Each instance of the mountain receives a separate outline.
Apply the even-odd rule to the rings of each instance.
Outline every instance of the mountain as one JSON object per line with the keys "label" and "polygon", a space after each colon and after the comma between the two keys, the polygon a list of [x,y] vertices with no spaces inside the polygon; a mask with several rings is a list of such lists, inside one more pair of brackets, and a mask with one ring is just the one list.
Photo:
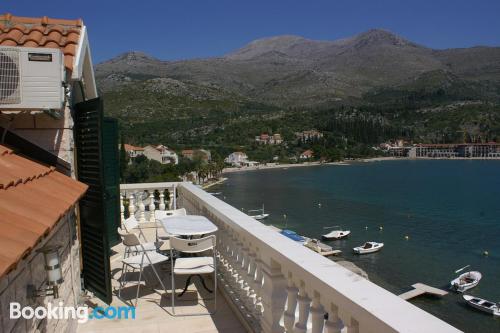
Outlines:
{"label": "mountain", "polygon": [[484,90],[488,92],[484,98],[498,98],[500,83],[500,47],[478,47],[458,49],[434,50],[412,42],[386,30],[374,29],[349,38],[332,41],[311,40],[298,36],[285,35],[256,40],[239,49],[220,57],[177,61],[162,61],[141,52],[130,52],[96,65],[96,75],[100,89],[105,92],[115,90],[125,85],[155,78],[166,78],[199,86],[215,87],[222,93],[277,106],[326,106],[337,103],[349,103],[388,89],[412,89],[413,84],[431,75],[435,78],[442,78],[444,82],[433,82],[437,86],[449,87],[456,85],[463,87],[470,85],[481,88],[478,93]]}

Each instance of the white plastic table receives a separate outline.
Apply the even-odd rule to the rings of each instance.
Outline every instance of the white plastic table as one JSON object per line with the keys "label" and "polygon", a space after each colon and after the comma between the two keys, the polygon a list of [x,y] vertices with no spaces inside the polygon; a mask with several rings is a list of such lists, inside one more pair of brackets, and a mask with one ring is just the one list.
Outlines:
{"label": "white plastic table", "polygon": [[170,234],[175,235],[188,237],[193,236],[199,236],[209,234],[217,231],[219,229],[215,225],[204,216],[192,215],[187,215],[185,216],[178,216],[166,217],[160,220],[161,223],[165,231]]}

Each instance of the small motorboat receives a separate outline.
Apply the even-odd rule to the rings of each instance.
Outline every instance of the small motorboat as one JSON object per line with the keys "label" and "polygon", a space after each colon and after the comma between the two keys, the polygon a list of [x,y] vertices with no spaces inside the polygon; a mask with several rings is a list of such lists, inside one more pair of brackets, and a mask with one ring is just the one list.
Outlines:
{"label": "small motorboat", "polygon": [[350,230],[334,230],[324,235],[322,235],[322,238],[327,239],[332,239],[336,240],[341,239],[346,237],[351,233]]}
{"label": "small motorboat", "polygon": [[476,286],[477,286],[482,277],[481,273],[477,271],[470,271],[462,274],[450,282],[451,286],[451,289],[458,292],[463,292]]}
{"label": "small motorboat", "polygon": [[372,242],[367,242],[360,246],[353,248],[353,251],[358,254],[366,254],[376,252],[381,250],[384,245],[384,243]]}
{"label": "small motorboat", "polygon": [[304,244],[306,247],[316,252],[320,253],[325,252],[329,252],[333,250],[333,248],[332,247],[322,243],[319,240],[315,239],[306,239],[306,241]]}
{"label": "small motorboat", "polygon": [[294,231],[286,229],[280,232],[281,234],[302,245],[306,242],[306,239],[303,237],[299,235]]}
{"label": "small motorboat", "polygon": [[478,297],[467,295],[463,295],[464,300],[465,300],[468,305],[479,310],[487,313],[492,314],[495,316],[500,316],[500,303],[497,303],[486,300]]}
{"label": "small motorboat", "polygon": [[264,208],[264,204],[261,209],[257,209],[247,211],[249,212],[260,212],[260,214],[252,215],[249,216],[257,220],[261,220],[265,219],[271,215],[267,213],[265,213]]}

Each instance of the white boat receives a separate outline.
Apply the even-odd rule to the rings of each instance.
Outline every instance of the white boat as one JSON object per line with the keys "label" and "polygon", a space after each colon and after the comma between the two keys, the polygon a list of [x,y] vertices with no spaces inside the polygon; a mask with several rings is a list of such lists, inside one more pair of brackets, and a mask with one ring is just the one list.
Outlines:
{"label": "white boat", "polygon": [[479,310],[487,313],[492,314],[495,316],[500,316],[500,303],[497,303],[486,300],[478,297],[467,295],[463,295],[463,297],[467,304]]}
{"label": "white boat", "polygon": [[463,292],[476,286],[477,286],[482,277],[481,273],[477,271],[470,271],[462,274],[450,282],[451,286],[451,290],[452,289],[458,292]]}
{"label": "white boat", "polygon": [[322,236],[324,239],[334,239],[336,240],[344,238],[348,236],[351,232],[350,230],[334,230]]}
{"label": "white boat", "polygon": [[381,250],[384,245],[384,243],[372,242],[367,242],[360,246],[353,248],[353,251],[358,254],[364,254],[376,252],[380,250]]}
{"label": "white boat", "polygon": [[249,216],[257,220],[261,220],[265,219],[271,215],[266,213],[265,214],[264,208],[264,204],[261,209],[248,210],[248,212],[261,212],[260,214],[252,215]]}
{"label": "white boat", "polygon": [[306,242],[303,245],[319,253],[324,252],[329,252],[333,250],[333,248],[332,247],[322,243],[318,240],[316,239],[312,239],[306,238]]}

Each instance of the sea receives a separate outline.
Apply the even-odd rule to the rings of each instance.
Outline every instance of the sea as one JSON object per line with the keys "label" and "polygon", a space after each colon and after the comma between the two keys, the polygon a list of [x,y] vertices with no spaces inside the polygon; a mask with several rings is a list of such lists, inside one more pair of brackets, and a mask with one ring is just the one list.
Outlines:
{"label": "sea", "polygon": [[[465,293],[500,302],[500,161],[492,160],[394,160],[396,161],[356,162],[346,165],[331,165],[261,170],[227,174],[227,181],[209,190],[220,193],[219,198],[244,211],[263,207],[270,216],[263,222],[313,238],[319,238],[337,225],[352,232],[346,240],[325,242],[342,251],[341,258],[352,262],[367,272],[371,281],[397,295],[409,290],[412,284],[419,282],[443,289],[448,289],[449,281],[457,276],[455,270],[471,265],[462,271],[478,270],[484,275],[478,286]],[[443,297],[422,296],[409,301],[465,332],[500,332],[500,319],[467,307],[460,294],[451,292]],[[355,255],[351,249],[368,241],[384,242],[385,246],[380,252],[366,255]]]}

